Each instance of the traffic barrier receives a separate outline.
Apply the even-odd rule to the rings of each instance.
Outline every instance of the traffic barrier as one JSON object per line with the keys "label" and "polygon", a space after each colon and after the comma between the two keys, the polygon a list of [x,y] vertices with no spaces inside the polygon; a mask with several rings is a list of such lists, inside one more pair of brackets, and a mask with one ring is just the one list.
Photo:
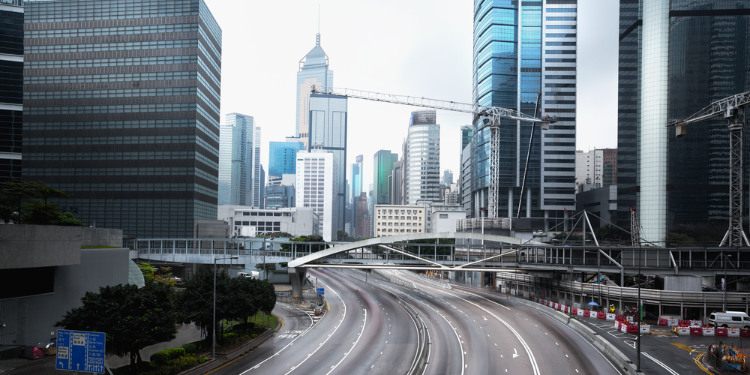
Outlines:
{"label": "traffic barrier", "polygon": [[678,319],[674,318],[670,318],[668,319],[668,323],[667,325],[671,327],[673,326],[677,326],[678,324]]}
{"label": "traffic barrier", "polygon": [[620,320],[624,320],[624,316],[621,314],[616,314],[615,316],[615,320],[620,321]]}
{"label": "traffic barrier", "polygon": [[626,321],[632,323],[633,323],[635,319],[634,318],[633,316],[626,316]]}
{"label": "traffic barrier", "polygon": [[690,334],[690,327],[678,327],[677,330],[677,334],[681,336],[689,336]]}
{"label": "traffic barrier", "polygon": [[579,316],[583,317],[586,311],[581,309],[577,309],[577,316]]}
{"label": "traffic barrier", "polygon": [[688,320],[678,320],[678,326],[681,327],[689,327],[690,325],[690,321]]}
{"label": "traffic barrier", "polygon": [[750,329],[746,328],[744,328],[740,330],[740,337],[750,337]]}
{"label": "traffic barrier", "polygon": [[727,336],[730,337],[740,337],[740,329],[738,328],[729,328],[727,331]]}
{"label": "traffic barrier", "polygon": [[597,318],[597,312],[593,311],[588,311],[588,315],[587,316],[591,318]]}
{"label": "traffic barrier", "polygon": [[606,319],[606,313],[602,312],[598,312],[597,314],[597,318],[602,320]]}
{"label": "traffic barrier", "polygon": [[615,321],[614,326],[615,329],[618,330],[620,329],[621,322],[619,321]]}
{"label": "traffic barrier", "polygon": [[640,328],[641,334],[650,334],[650,325],[642,324],[641,324]]}
{"label": "traffic barrier", "polygon": [[633,324],[628,324],[627,327],[627,333],[637,334],[637,325]]}
{"label": "traffic barrier", "polygon": [[701,320],[690,320],[690,326],[693,327],[701,327],[703,325]]}
{"label": "traffic barrier", "polygon": [[554,304],[554,309],[557,310],[559,310],[560,305],[557,303]]}
{"label": "traffic barrier", "polygon": [[689,327],[690,331],[690,335],[701,336],[703,335],[703,328],[701,327]]}
{"label": "traffic barrier", "polygon": [[716,330],[716,336],[727,336],[727,332],[728,328],[721,327],[717,327]]}
{"label": "traffic barrier", "polygon": [[616,315],[612,313],[606,313],[606,320],[611,321],[615,321]]}
{"label": "traffic barrier", "polygon": [[661,326],[668,326],[668,320],[667,318],[663,318],[659,317],[658,321],[658,325]]}
{"label": "traffic barrier", "polygon": [[713,327],[703,327],[702,330],[702,335],[708,337],[712,337],[716,335],[715,328]]}
{"label": "traffic barrier", "polygon": [[621,332],[626,333],[628,332],[628,324],[626,323],[621,323],[620,330]]}

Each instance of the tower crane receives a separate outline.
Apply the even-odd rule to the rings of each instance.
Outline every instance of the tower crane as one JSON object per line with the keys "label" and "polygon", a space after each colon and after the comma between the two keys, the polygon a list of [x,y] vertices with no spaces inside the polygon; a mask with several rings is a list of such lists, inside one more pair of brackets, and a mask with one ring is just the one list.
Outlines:
{"label": "tower crane", "polygon": [[750,91],[731,96],[714,102],[691,116],[683,119],[673,119],[669,121],[668,126],[674,126],[676,130],[676,136],[680,137],[686,134],[687,125],[721,115],[728,120],[728,129],[730,134],[729,187],[729,212],[730,220],[728,229],[719,246],[750,246],[750,242],[743,229],[743,161],[742,156],[743,138],[743,129],[745,125],[745,108],[750,102]]}
{"label": "tower crane", "polygon": [[318,85],[312,85],[311,93],[334,95],[359,99],[450,111],[467,113],[484,118],[482,125],[476,130],[475,134],[488,127],[490,128],[489,188],[488,205],[488,218],[498,218],[499,188],[498,184],[499,176],[499,169],[500,119],[504,118],[541,124],[541,130],[549,130],[549,124],[557,121],[556,117],[545,116],[541,118],[537,118],[512,109],[497,107],[485,106],[434,99],[379,93],[352,89],[325,87]]}

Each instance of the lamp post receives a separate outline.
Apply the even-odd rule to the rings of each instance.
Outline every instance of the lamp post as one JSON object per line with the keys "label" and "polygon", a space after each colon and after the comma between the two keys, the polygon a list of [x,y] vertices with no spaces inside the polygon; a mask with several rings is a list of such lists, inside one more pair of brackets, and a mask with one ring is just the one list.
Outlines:
{"label": "lamp post", "polygon": [[637,274],[638,282],[638,293],[636,310],[637,314],[637,343],[636,341],[637,349],[637,372],[641,372],[641,362],[640,358],[641,350],[641,327],[640,329],[641,321],[641,311],[640,313],[641,305],[641,279],[640,281],[641,273],[641,256],[642,248],[640,238],[638,242],[639,243],[638,270],[638,276]]}
{"label": "lamp post", "polygon": [[216,333],[216,260],[234,259],[238,259],[238,256],[232,256],[229,257],[214,258],[214,270],[213,305],[213,316],[212,349],[212,358],[216,359],[215,355]]}
{"label": "lamp post", "polygon": [[727,264],[729,260],[729,257],[731,257],[731,254],[725,254],[722,252],[723,257],[724,257],[723,261],[724,265],[724,276],[722,286],[723,292],[724,290],[723,297],[723,311],[727,311],[727,295],[728,283],[727,268]]}

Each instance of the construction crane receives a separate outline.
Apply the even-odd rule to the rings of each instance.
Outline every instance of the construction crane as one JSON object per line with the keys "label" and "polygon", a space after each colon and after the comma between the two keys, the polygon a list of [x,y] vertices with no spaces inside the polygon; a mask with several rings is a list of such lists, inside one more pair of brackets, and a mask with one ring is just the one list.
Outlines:
{"label": "construction crane", "polygon": [[498,218],[499,187],[497,183],[499,179],[499,154],[500,134],[499,127],[501,118],[530,122],[534,123],[539,122],[542,130],[549,130],[549,124],[557,121],[556,117],[545,116],[541,118],[537,118],[512,109],[485,106],[411,96],[386,94],[352,89],[324,87],[317,85],[311,85],[311,93],[334,95],[345,97],[434,109],[467,113],[484,118],[482,125],[476,130],[475,134],[489,126],[491,132],[490,139],[488,217],[493,218]]}
{"label": "construction crane", "polygon": [[743,229],[743,217],[742,213],[743,201],[743,168],[742,151],[743,143],[742,139],[745,122],[745,108],[750,102],[750,92],[744,92],[716,101],[686,119],[674,119],[669,121],[668,126],[674,126],[676,130],[676,136],[680,137],[686,134],[687,125],[721,115],[728,120],[728,129],[730,134],[729,187],[729,212],[730,220],[728,230],[719,246],[750,246],[750,242]]}

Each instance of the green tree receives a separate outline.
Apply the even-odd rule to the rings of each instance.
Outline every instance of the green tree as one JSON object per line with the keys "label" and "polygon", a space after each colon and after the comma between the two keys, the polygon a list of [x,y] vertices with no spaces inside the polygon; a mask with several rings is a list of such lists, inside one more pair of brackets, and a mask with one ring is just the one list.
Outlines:
{"label": "green tree", "polygon": [[349,235],[348,234],[347,232],[342,230],[338,230],[337,233],[337,240],[339,241],[343,241],[347,239]]}
{"label": "green tree", "polygon": [[[184,283],[185,289],[178,293],[177,304],[180,313],[179,320],[184,323],[194,323],[207,329],[207,338],[211,338],[213,334],[214,278],[214,272],[208,268],[202,268]],[[229,276],[224,272],[216,272],[216,321],[218,322],[224,319],[236,318],[236,309],[232,304],[232,300],[238,296],[232,290]]]}
{"label": "green tree", "polygon": [[147,281],[145,286],[139,289],[136,285],[121,285],[101,287],[99,293],[87,292],[82,299],[83,306],[69,310],[55,326],[73,330],[97,331],[106,333],[107,351],[113,354],[122,356],[129,353],[131,369],[135,369],[137,363],[142,361],[139,351],[148,346],[174,339],[177,332],[175,324],[178,320],[174,305],[171,301],[172,291],[167,285]]}
{"label": "green tree", "polygon": [[150,265],[150,263],[139,263],[138,266],[140,269],[143,275],[146,282],[154,281],[154,270],[153,266]]}
{"label": "green tree", "polygon": [[276,270],[276,264],[274,263],[259,263],[255,265],[255,268],[259,270],[263,270],[272,271]]}
{"label": "green tree", "polygon": [[83,226],[82,222],[78,220],[70,213],[62,211],[57,203],[50,203],[35,201],[26,205],[22,220],[23,224],[38,225],[78,226]]}
{"label": "green tree", "polygon": [[69,195],[57,189],[47,186],[43,182],[23,181],[5,182],[0,188],[0,219],[7,223],[11,221],[20,224],[78,226],[84,225],[71,214],[62,211],[57,203],[47,201],[52,198],[69,198]]}

